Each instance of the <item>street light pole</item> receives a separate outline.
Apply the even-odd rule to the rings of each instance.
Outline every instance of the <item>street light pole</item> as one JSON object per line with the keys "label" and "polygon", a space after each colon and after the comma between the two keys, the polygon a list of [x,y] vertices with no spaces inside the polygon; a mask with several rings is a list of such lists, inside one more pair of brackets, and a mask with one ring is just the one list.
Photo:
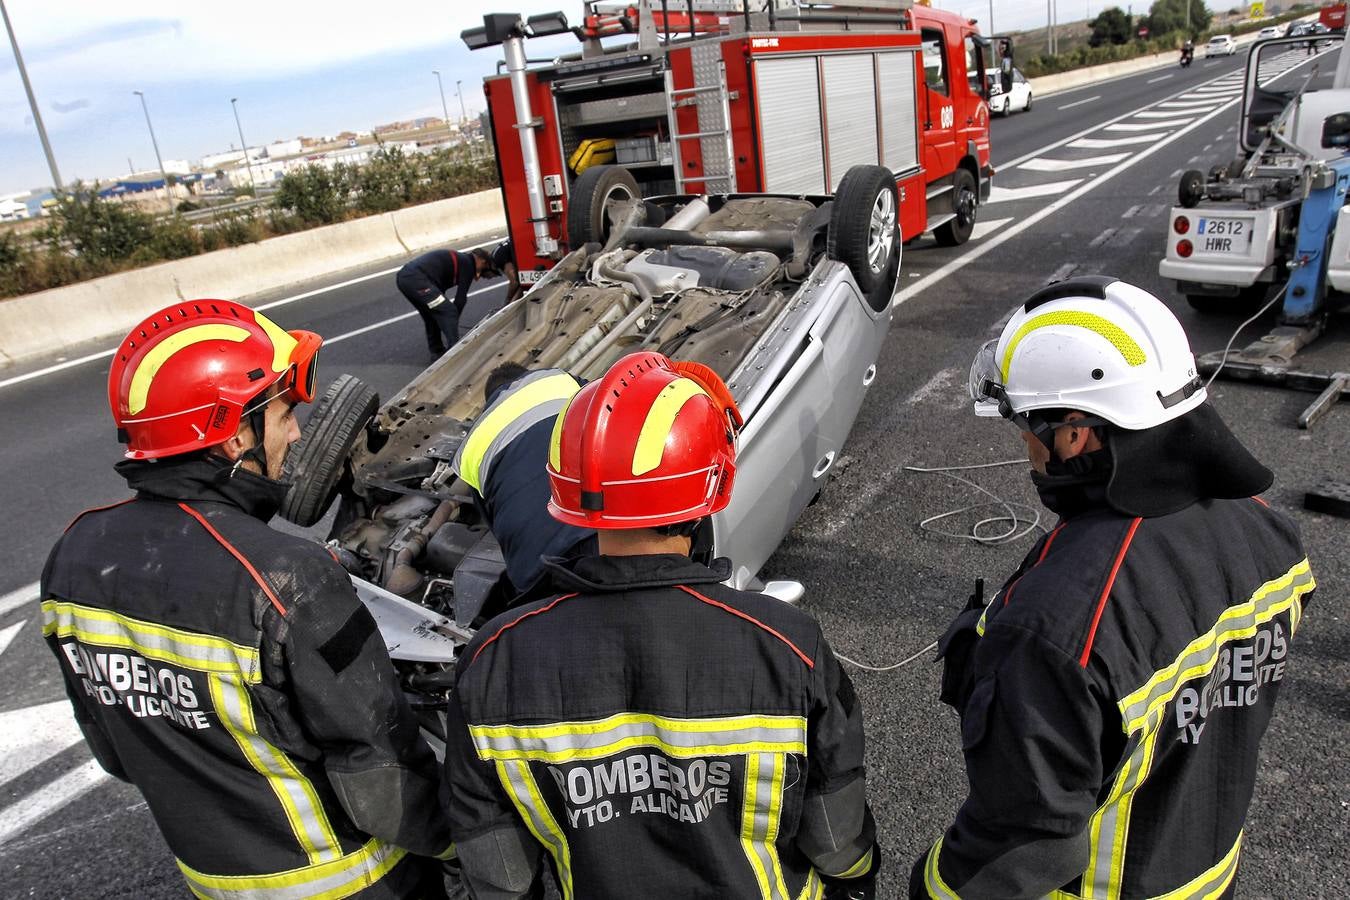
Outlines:
{"label": "street light pole", "polygon": [[20,75],[22,80],[53,181],[53,190],[59,194],[62,189],[62,182],[57,166],[23,60],[4,1],[0,0],[0,13],[3,17]]}
{"label": "street light pole", "polygon": [[173,204],[171,191],[167,176],[160,153],[149,115],[147,103],[143,91],[136,90],[132,92],[140,98],[155,154],[161,176],[164,182],[166,201],[169,213],[173,212]]}
{"label": "street light pole", "polygon": [[231,98],[231,102],[242,147],[244,154],[244,158],[255,200],[258,196],[255,179],[253,174],[246,141],[243,134],[237,109],[237,98]]}
{"label": "street light pole", "polygon": [[465,108],[462,87],[462,80],[456,80],[456,87],[461,108],[461,124],[467,120],[467,114]]}
{"label": "street light pole", "polygon": [[431,71],[436,77],[438,84],[438,88],[443,109],[444,123],[448,134],[450,124],[449,120],[448,109],[444,93],[441,73],[437,70]]}

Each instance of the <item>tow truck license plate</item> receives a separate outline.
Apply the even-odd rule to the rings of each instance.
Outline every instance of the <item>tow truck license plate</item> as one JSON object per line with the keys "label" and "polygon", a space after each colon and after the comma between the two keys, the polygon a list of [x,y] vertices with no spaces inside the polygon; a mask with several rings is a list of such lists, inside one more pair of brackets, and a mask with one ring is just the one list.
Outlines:
{"label": "tow truck license plate", "polygon": [[1253,236],[1253,219],[1246,217],[1201,217],[1196,232],[1196,251],[1203,253],[1234,254],[1246,254]]}

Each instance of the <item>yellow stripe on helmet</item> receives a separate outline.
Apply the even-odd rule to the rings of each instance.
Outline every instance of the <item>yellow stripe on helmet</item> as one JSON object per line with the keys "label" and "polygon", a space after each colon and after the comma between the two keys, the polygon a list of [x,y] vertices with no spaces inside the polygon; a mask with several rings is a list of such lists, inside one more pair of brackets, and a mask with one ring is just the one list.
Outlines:
{"label": "yellow stripe on helmet", "polygon": [[291,363],[291,356],[298,342],[285,330],[260,313],[255,312],[255,320],[270,338],[273,346],[274,355],[272,365],[273,373],[280,374],[285,372]]}
{"label": "yellow stripe on helmet", "polygon": [[632,472],[634,476],[639,476],[659,467],[667,438],[680,411],[689,399],[699,395],[708,396],[704,389],[691,379],[681,377],[669,383],[657,396],[648,412],[638,437],[633,458]]}
{"label": "yellow stripe on helmet", "polygon": [[565,419],[575,394],[566,401],[556,417],[550,440],[549,463],[554,472],[561,472],[561,443]]}
{"label": "yellow stripe on helmet", "polygon": [[128,413],[133,416],[139,414],[146,406],[150,387],[159,370],[177,353],[187,347],[209,340],[224,340],[238,343],[248,339],[250,332],[242,327],[229,324],[203,324],[186,328],[165,338],[149,349],[141,359],[132,375],[128,393]]}
{"label": "yellow stripe on helmet", "polygon": [[1101,316],[1088,312],[1064,310],[1042,314],[1030,319],[1017,329],[1004,352],[1000,367],[1004,385],[1008,383],[1011,362],[1015,350],[1022,339],[1035,330],[1049,326],[1066,325],[1084,328],[1092,331],[1111,343],[1131,367],[1142,365],[1147,360],[1147,356],[1137,342],[1117,324]]}

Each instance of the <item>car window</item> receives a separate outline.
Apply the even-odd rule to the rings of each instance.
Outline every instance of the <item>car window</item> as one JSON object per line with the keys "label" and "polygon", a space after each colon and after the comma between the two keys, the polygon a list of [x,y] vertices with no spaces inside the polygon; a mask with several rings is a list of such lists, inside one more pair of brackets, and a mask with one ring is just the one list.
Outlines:
{"label": "car window", "polygon": [[922,29],[921,34],[923,63],[926,83],[930,89],[945,94],[949,94],[947,68],[945,64],[945,55],[943,45],[943,32],[938,29]]}
{"label": "car window", "polygon": [[1013,80],[1018,83],[1023,83],[1028,82],[1026,78],[1020,70],[1014,69],[1013,74]]}

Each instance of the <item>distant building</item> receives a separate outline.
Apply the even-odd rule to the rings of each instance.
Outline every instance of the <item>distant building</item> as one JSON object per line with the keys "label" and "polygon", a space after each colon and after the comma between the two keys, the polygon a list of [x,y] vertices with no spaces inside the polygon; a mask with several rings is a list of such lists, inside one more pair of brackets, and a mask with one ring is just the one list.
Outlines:
{"label": "distant building", "polygon": [[275,160],[297,155],[301,153],[303,149],[302,142],[299,138],[294,140],[281,141],[270,144],[265,148],[265,153],[268,159]]}
{"label": "distant building", "polygon": [[25,193],[0,197],[0,221],[13,221],[29,218],[32,214],[26,202],[27,193]]}

